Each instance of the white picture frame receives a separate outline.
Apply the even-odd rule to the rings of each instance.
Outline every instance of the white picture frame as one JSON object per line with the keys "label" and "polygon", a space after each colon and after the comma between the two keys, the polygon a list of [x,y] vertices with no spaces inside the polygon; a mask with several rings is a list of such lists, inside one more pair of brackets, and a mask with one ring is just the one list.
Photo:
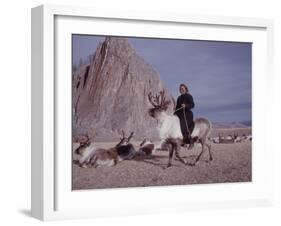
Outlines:
{"label": "white picture frame", "polygon": [[[200,209],[217,208],[249,207],[271,205],[273,201],[273,179],[269,176],[273,171],[273,151],[270,147],[269,127],[266,123],[267,118],[271,116],[258,103],[266,100],[268,107],[273,103],[265,97],[272,95],[273,75],[272,71],[273,53],[273,24],[271,20],[249,18],[193,15],[163,13],[122,11],[94,9],[79,7],[48,5],[44,5],[32,9],[32,187],[31,213],[33,217],[43,220],[49,220],[137,214],[183,211]],[[70,183],[71,179],[71,143],[66,139],[71,139],[71,121],[69,121],[69,102],[71,87],[69,83],[71,79],[71,45],[69,45],[69,34],[78,33],[114,35],[152,37],[171,37],[191,39],[235,41],[253,41],[253,169],[253,181],[248,183],[174,186],[102,190],[82,191],[71,191]],[[66,108],[58,110],[61,102],[66,103]],[[266,89],[262,96],[257,90]],[[127,200],[122,199],[122,194],[126,194]],[[61,133],[68,134],[65,140]],[[87,27],[96,28],[90,32]],[[190,29],[194,32],[183,31]],[[60,117],[61,113],[67,117]]]}

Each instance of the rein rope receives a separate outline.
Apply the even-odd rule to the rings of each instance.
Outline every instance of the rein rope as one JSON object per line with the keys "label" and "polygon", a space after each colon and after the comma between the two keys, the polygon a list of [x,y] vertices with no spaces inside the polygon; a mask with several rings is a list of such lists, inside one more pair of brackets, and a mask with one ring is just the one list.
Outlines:
{"label": "rein rope", "polygon": [[185,107],[181,107],[177,109],[174,111],[174,113],[184,108]]}

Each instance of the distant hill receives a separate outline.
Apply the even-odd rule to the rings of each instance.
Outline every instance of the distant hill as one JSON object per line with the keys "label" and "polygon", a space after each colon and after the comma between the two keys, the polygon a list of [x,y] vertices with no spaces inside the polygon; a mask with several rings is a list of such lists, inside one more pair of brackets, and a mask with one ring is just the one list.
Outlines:
{"label": "distant hill", "polygon": [[252,125],[252,121],[250,120],[246,121],[242,121],[241,123],[247,126],[251,127]]}
{"label": "distant hill", "polygon": [[251,127],[252,125],[251,120],[247,120],[249,121],[235,122],[212,122],[213,128],[244,128]]}

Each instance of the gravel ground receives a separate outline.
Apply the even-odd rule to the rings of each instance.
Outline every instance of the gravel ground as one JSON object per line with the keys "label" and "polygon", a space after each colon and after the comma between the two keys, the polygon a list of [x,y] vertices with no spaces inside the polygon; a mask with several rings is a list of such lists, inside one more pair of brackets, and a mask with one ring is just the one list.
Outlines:
{"label": "gravel ground", "polygon": [[[177,185],[196,184],[213,183],[236,182],[244,182],[251,181],[252,176],[251,155],[251,142],[242,142],[244,143],[226,144],[212,144],[213,161],[208,162],[208,152],[205,152],[198,163],[194,166],[184,165],[174,157],[170,168],[164,169],[168,161],[168,152],[164,151],[157,151],[152,155],[144,159],[130,160],[123,161],[112,167],[82,168],[73,163],[73,175],[72,186],[73,190],[84,189],[110,188],[131,187],[157,186],[166,185]],[[195,158],[200,152],[200,146],[195,146],[193,150],[187,150],[183,147],[180,153],[188,162],[193,162]],[[108,142],[106,143],[97,143],[97,146],[106,148],[114,146],[116,144]],[[73,160],[78,159],[79,155],[74,155]],[[136,148],[140,142],[133,142]]]}

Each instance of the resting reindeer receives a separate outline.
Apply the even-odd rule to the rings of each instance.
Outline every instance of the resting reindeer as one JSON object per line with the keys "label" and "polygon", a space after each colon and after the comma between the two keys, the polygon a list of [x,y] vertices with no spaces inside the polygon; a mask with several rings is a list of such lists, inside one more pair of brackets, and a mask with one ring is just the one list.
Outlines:
{"label": "resting reindeer", "polygon": [[[182,163],[187,164],[180,156],[179,153],[183,138],[180,127],[180,122],[178,117],[174,115],[166,113],[170,102],[165,99],[165,92],[164,90],[154,96],[149,92],[148,98],[153,107],[153,108],[149,109],[149,115],[157,120],[159,125],[160,139],[170,146],[169,151],[169,159],[167,167],[170,167],[174,151],[176,155]],[[204,151],[205,146],[207,146],[209,153],[209,161],[213,160],[212,159],[211,149],[211,145],[207,143],[208,139],[211,129],[211,125],[210,121],[204,118],[198,118],[193,122],[195,123],[194,128],[191,135],[192,139],[196,142],[198,142],[202,145],[202,149],[200,153],[197,157],[195,161],[192,165],[199,161],[200,158]]]}
{"label": "resting reindeer", "polygon": [[82,134],[84,135],[80,135],[74,138],[73,143],[74,153],[80,155],[81,155],[83,150],[85,150],[85,148],[89,146],[91,142],[89,137],[88,134]]}
{"label": "resting reindeer", "polygon": [[146,155],[151,155],[154,149],[154,145],[149,139],[145,138],[143,138],[145,139],[141,142],[139,151]]}
{"label": "resting reindeer", "polygon": [[119,162],[126,159],[132,159],[137,153],[133,145],[129,142],[132,137],[134,133],[132,132],[128,138],[125,135],[124,131],[122,131],[123,138],[120,138],[120,142],[114,147],[108,149],[96,148],[93,143],[86,148],[83,154],[79,161],[79,165],[82,167],[95,167],[103,165],[106,166],[111,166],[115,165]]}

